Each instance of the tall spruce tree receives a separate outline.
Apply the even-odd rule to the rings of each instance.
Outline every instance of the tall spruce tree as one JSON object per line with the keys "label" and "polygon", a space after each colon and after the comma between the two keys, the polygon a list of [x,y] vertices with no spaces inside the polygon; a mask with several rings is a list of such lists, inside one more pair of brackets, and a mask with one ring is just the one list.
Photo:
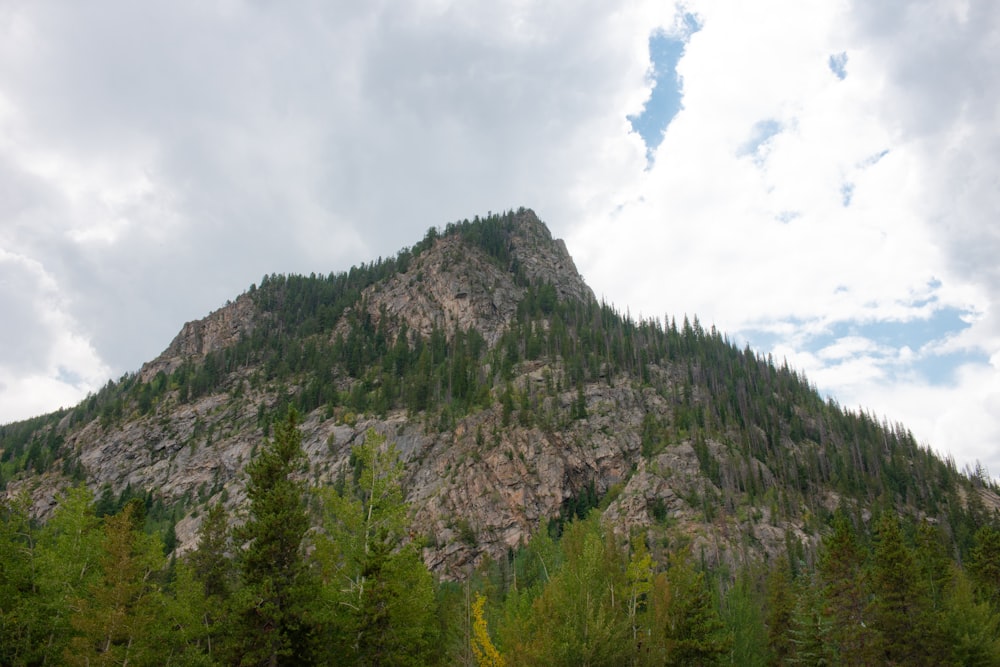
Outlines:
{"label": "tall spruce tree", "polygon": [[665,664],[689,667],[721,664],[733,646],[733,638],[724,625],[705,580],[704,572],[695,570],[690,560],[690,554],[683,552],[676,552],[670,555],[670,566],[665,574],[666,595],[654,596],[654,607],[666,600],[665,618],[661,621],[659,629],[666,641],[667,653]]}
{"label": "tall spruce tree", "polygon": [[879,520],[877,526],[877,539],[872,558],[872,595],[868,614],[872,625],[878,633],[876,659],[880,664],[941,665],[941,627],[931,605],[931,599],[919,575],[919,570],[913,552],[906,543],[897,517],[887,512]]}
{"label": "tall spruce tree", "polygon": [[989,602],[993,607],[995,611],[1000,612],[1000,529],[993,525],[985,525],[978,529],[974,537],[974,544],[969,556],[969,570],[980,598]]}
{"label": "tall spruce tree", "polygon": [[309,527],[304,501],[305,483],[295,476],[304,461],[297,413],[291,408],[286,417],[275,425],[275,437],[247,467],[249,508],[246,522],[235,530],[236,543],[243,546],[237,557],[242,586],[235,596],[236,624],[235,661],[241,664],[274,666],[302,664],[310,660],[310,608],[316,592],[302,552],[303,539]]}
{"label": "tall spruce tree", "polygon": [[838,512],[833,521],[833,533],[824,542],[819,565],[819,578],[822,586],[823,614],[829,623],[827,640],[829,649],[838,663],[845,665],[860,665],[869,664],[874,638],[870,622],[866,617],[870,595],[865,560],[865,552],[846,513]]}
{"label": "tall spruce tree", "polygon": [[158,537],[144,533],[144,508],[140,500],[134,499],[127,503],[120,513],[105,520],[100,559],[101,575],[75,603],[71,622],[75,634],[63,657],[64,665],[159,665],[164,656],[154,634],[163,605],[163,596],[153,577],[164,567],[162,544]]}

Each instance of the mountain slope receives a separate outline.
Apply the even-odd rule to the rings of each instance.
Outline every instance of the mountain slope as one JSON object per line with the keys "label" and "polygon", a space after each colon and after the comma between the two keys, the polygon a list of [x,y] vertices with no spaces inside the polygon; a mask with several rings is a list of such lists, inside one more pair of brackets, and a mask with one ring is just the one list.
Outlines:
{"label": "mountain slope", "polygon": [[162,355],[68,411],[0,428],[0,472],[8,494],[29,493],[36,514],[45,518],[63,489],[80,481],[95,489],[109,509],[136,495],[145,499],[152,521],[175,536],[181,549],[191,548],[206,503],[220,501],[233,510],[245,502],[244,468],[289,405],[305,413],[302,440],[310,461],[303,475],[316,485],[333,484],[351,471],[351,446],[370,427],[396,442],[405,459],[413,535],[426,538],[425,561],[442,576],[461,577],[486,556],[501,560],[546,522],[556,532],[564,520],[599,506],[618,531],[647,527],[653,545],[691,544],[707,563],[736,563],[793,550],[808,556],[833,511],[840,506],[863,516],[884,506],[946,525],[961,549],[966,515],[1000,507],[986,480],[967,478],[917,443],[906,429],[824,401],[799,373],[731,345],[724,336],[693,321],[636,322],[594,299],[562,242],[554,240],[532,211],[523,210],[447,225],[394,257],[326,276],[271,276],[199,322],[187,323]]}

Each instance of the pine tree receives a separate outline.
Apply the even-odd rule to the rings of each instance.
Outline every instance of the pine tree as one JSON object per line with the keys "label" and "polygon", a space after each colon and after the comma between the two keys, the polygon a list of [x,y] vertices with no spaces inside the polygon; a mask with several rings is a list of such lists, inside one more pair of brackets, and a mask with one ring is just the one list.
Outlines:
{"label": "pine tree", "polygon": [[274,438],[246,468],[248,476],[247,491],[249,506],[246,522],[235,530],[236,543],[243,546],[237,557],[242,586],[235,599],[236,623],[235,661],[245,664],[277,665],[282,664],[302,664],[308,657],[310,624],[309,612],[315,589],[302,554],[302,543],[309,526],[304,504],[305,484],[294,476],[304,462],[297,413],[290,409],[285,419],[276,424]]}
{"label": "pine tree", "polygon": [[874,639],[867,617],[869,593],[864,553],[849,519],[844,513],[839,512],[834,518],[833,533],[824,540],[819,567],[819,575],[823,596],[823,614],[829,622],[829,632],[828,641],[838,663],[845,665],[861,665],[869,663]]}
{"label": "pine tree", "polygon": [[101,577],[90,585],[85,597],[78,599],[71,623],[76,633],[62,658],[67,665],[105,665],[122,664],[155,665],[162,659],[162,647],[156,642],[154,633],[163,605],[162,595],[153,575],[163,570],[164,560],[160,539],[143,533],[144,518],[141,500],[135,499],[128,502],[120,513],[106,520],[100,558]]}
{"label": "pine tree", "polygon": [[688,666],[719,665],[732,648],[733,638],[724,625],[705,581],[704,573],[695,570],[686,551],[670,554],[668,569],[654,579],[647,622],[649,626],[649,644],[643,649],[642,664]]}
{"label": "pine tree", "polygon": [[773,564],[766,580],[767,608],[767,618],[766,622],[768,642],[768,646],[775,664],[784,665],[791,656],[794,648],[791,642],[790,631],[792,627],[795,610],[796,599],[789,573],[789,566],[787,558],[781,558]]}
{"label": "pine tree", "polygon": [[[822,667],[842,664],[842,658],[837,653],[838,647],[830,643],[831,629],[830,621],[822,612],[822,603],[816,581],[807,575],[801,575],[795,582],[794,608],[786,638],[788,650],[782,661],[775,664],[790,665],[804,665],[812,667]],[[855,663],[865,664],[861,658],[854,658]]]}
{"label": "pine tree", "polygon": [[879,520],[877,526],[877,539],[872,561],[872,597],[867,613],[873,628],[877,631],[876,660],[882,664],[929,665],[940,665],[939,624],[934,616],[926,589],[922,586],[917,565],[912,552],[906,544],[897,517],[886,512]]}
{"label": "pine tree", "polygon": [[992,609],[988,602],[976,599],[973,586],[968,576],[957,566],[953,566],[953,580],[946,597],[943,621],[950,643],[950,654],[954,664],[970,667],[983,667],[1000,665],[1000,615]]}
{"label": "pine tree", "polygon": [[203,586],[205,595],[223,601],[229,598],[234,584],[233,564],[229,555],[232,549],[227,512],[221,503],[216,503],[209,508],[198,530],[198,543],[194,551],[189,555],[188,560],[196,577]]}
{"label": "pine tree", "polygon": [[969,556],[969,572],[975,584],[979,596],[990,603],[995,611],[1000,612],[1000,529],[992,525],[985,525],[978,529],[974,536],[974,543]]}
{"label": "pine tree", "polygon": [[190,653],[193,646],[199,648],[208,659],[225,654],[228,633],[233,630],[227,622],[230,617],[233,592],[237,584],[235,566],[230,555],[232,546],[227,514],[220,502],[209,508],[198,530],[198,543],[195,549],[176,566],[174,586],[175,603],[171,609],[178,632],[184,637],[182,648]]}

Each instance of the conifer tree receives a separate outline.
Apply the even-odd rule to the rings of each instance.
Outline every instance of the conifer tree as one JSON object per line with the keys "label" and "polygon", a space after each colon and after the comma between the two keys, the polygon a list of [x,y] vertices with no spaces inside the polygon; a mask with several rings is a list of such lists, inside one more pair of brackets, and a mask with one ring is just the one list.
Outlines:
{"label": "conifer tree", "polygon": [[705,582],[704,572],[696,572],[690,561],[689,554],[681,551],[670,555],[670,563],[661,586],[666,586],[668,592],[653,597],[661,604],[666,601],[666,609],[661,610],[657,629],[664,637],[666,648],[666,665],[701,667],[720,664],[732,645],[732,636],[727,632]]}
{"label": "conifer tree", "polygon": [[176,565],[173,589],[176,602],[172,607],[173,621],[183,639],[182,649],[190,652],[193,647],[200,647],[208,659],[225,654],[228,633],[233,630],[226,622],[231,616],[232,595],[237,583],[235,567],[230,555],[232,546],[227,514],[220,502],[210,507],[198,529],[198,545],[188,556]]}
{"label": "conifer tree", "polygon": [[775,664],[782,665],[792,656],[793,650],[790,633],[795,613],[796,598],[789,572],[790,567],[786,558],[780,558],[773,564],[766,580],[767,610],[766,624],[769,649]]}
{"label": "conifer tree", "polygon": [[849,519],[843,512],[838,512],[834,519],[833,532],[824,542],[819,567],[819,577],[823,595],[823,613],[829,623],[828,641],[837,661],[844,665],[866,665],[870,659],[874,639],[867,617],[869,595],[864,553]]}
{"label": "conifer tree", "polygon": [[974,543],[969,556],[969,571],[975,583],[977,591],[981,598],[989,602],[998,613],[1000,613],[1000,529],[992,525],[985,525],[978,529],[974,536]]}
{"label": "conifer tree", "polygon": [[221,503],[216,503],[209,508],[198,530],[198,544],[188,558],[195,575],[203,587],[206,596],[216,598],[221,601],[227,600],[233,590],[235,573],[229,554],[232,548],[227,513]]}
{"label": "conifer tree", "polygon": [[71,623],[76,633],[63,657],[66,665],[158,664],[163,655],[154,633],[163,603],[161,592],[153,577],[164,568],[161,540],[143,532],[144,514],[141,501],[134,499],[127,503],[120,513],[106,520],[100,557],[101,575],[89,587],[86,595],[77,601]]}
{"label": "conifer tree", "polygon": [[1000,615],[993,610],[988,602],[976,599],[974,587],[965,572],[953,565],[953,580],[945,602],[944,623],[950,644],[950,656],[955,664],[971,667],[983,667],[1000,665]]}
{"label": "conifer tree", "polygon": [[941,665],[940,624],[934,615],[926,589],[922,585],[914,555],[906,544],[897,517],[886,512],[879,520],[877,527],[877,540],[872,559],[872,597],[868,610],[868,616],[877,633],[875,659],[882,664]]}
{"label": "conifer tree", "polygon": [[[820,593],[813,579],[801,577],[795,583],[794,608],[786,638],[788,653],[776,665],[800,665],[821,666],[842,664],[836,647],[829,642],[830,634],[830,621],[822,612],[822,603]],[[865,663],[859,657],[855,662]]]}
{"label": "conifer tree", "polygon": [[243,546],[237,557],[242,586],[235,599],[236,623],[236,661],[246,664],[278,665],[283,664],[301,664],[306,661],[309,649],[309,612],[315,589],[303,558],[302,543],[309,526],[304,504],[305,484],[294,476],[304,462],[297,413],[291,408],[286,417],[275,425],[275,437],[247,466],[249,507],[246,522],[235,530],[236,543]]}

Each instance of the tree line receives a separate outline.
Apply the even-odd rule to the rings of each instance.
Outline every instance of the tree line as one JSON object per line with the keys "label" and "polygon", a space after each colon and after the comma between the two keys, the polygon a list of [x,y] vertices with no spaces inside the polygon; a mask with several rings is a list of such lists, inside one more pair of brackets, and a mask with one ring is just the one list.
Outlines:
{"label": "tree line", "polygon": [[655,561],[643,530],[621,535],[594,509],[552,531],[542,525],[531,541],[498,562],[484,562],[461,581],[438,581],[423,564],[420,539],[409,531],[400,455],[386,438],[370,430],[333,486],[312,489],[306,482],[297,413],[292,410],[275,427],[273,436],[248,466],[246,502],[235,521],[220,504],[210,507],[202,519],[197,546],[188,554],[168,556],[157,533],[146,530],[144,503],[135,497],[114,514],[99,517],[93,495],[80,486],[64,495],[51,519],[39,527],[28,518],[25,499],[3,501],[0,528],[0,664],[365,665],[775,665],[810,664],[991,665],[1000,663],[1000,525],[995,518],[982,521],[965,562],[955,561],[950,539],[934,523],[909,521],[888,510],[874,519],[844,508],[836,513],[812,565],[792,551],[768,561],[747,562],[734,576],[702,566],[687,536],[679,535],[660,561]]}

